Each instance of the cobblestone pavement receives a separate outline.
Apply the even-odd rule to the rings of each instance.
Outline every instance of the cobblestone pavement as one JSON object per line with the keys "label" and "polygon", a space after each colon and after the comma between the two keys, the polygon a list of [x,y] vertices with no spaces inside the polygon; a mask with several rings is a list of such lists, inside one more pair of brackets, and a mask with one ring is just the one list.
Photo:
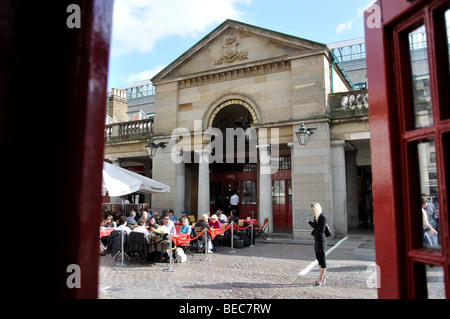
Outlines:
{"label": "cobblestone pavement", "polygon": [[230,254],[231,247],[224,247],[217,252],[207,256],[209,260],[204,261],[205,255],[196,253],[184,263],[173,263],[174,272],[165,272],[169,265],[168,263],[144,264],[136,261],[124,267],[119,267],[110,255],[101,257],[99,276],[99,298],[104,299],[124,298],[137,299],[184,299],[303,299],[310,298],[344,299],[348,298],[371,299],[377,298],[375,254],[373,234],[350,234],[345,238],[329,240],[328,251],[337,246],[327,255],[327,285],[322,287],[311,286],[318,275],[318,266],[314,265],[306,274],[301,275],[302,270],[307,269],[315,259],[312,241],[277,240],[257,242],[255,247],[248,247],[241,249],[235,249],[236,254]]}

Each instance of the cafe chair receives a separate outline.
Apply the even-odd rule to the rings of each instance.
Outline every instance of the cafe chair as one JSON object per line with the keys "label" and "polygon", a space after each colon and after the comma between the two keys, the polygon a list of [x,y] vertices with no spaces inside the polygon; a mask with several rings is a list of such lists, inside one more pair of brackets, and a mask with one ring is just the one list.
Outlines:
{"label": "cafe chair", "polygon": [[[107,245],[107,248],[105,252],[106,254],[110,254],[113,258],[114,256],[116,261],[121,252],[122,242],[122,232],[119,230],[113,230],[110,234]],[[125,234],[124,239],[124,244],[123,246],[125,250],[127,246],[127,237]]]}
{"label": "cafe chair", "polygon": [[195,223],[195,216],[193,215],[188,215],[187,218],[188,216],[189,222],[190,224]]}
{"label": "cafe chair", "polygon": [[[200,231],[201,227],[191,227],[191,231],[190,235],[191,239],[197,237],[198,233],[199,235],[198,231],[199,229]],[[189,254],[192,255],[192,251],[191,253],[190,249],[197,246],[198,239],[193,239],[195,240],[191,240],[189,250]]]}
{"label": "cafe chair", "polygon": [[[191,242],[192,246],[192,247],[196,248],[197,252],[202,252],[204,248],[204,235],[202,234],[199,238]],[[195,226],[191,228],[191,235],[193,235],[195,237],[199,235],[199,234],[203,232],[203,228],[198,226]],[[210,238],[209,234],[206,238]]]}
{"label": "cafe chair", "polygon": [[136,259],[140,259],[143,264],[149,253],[149,248],[150,244],[147,241],[144,233],[136,232],[130,232],[129,235],[129,239],[127,247],[125,251],[127,255],[131,260]]}
{"label": "cafe chair", "polygon": [[[203,231],[202,227],[196,226],[192,227],[191,228],[191,238],[197,237]],[[197,250],[197,253],[200,249],[199,248],[199,241],[203,242],[203,235],[199,237],[199,238],[192,241],[191,242],[191,248],[193,248]],[[201,244],[201,247],[203,247],[203,244]],[[194,251],[195,253],[195,250]]]}
{"label": "cafe chair", "polygon": [[268,238],[268,234],[266,234],[266,230],[267,232],[269,218],[267,216],[264,220],[264,225],[263,223],[262,227],[254,227],[255,236],[254,239],[258,238],[260,236],[266,239]]}
{"label": "cafe chair", "polygon": [[214,251],[216,251],[220,248],[221,250],[223,247],[223,234],[221,235],[217,235],[212,242],[213,243]]}
{"label": "cafe chair", "polygon": [[[183,242],[183,243],[176,246],[182,248],[186,255],[194,256],[193,255],[191,251],[190,252],[191,245],[189,241],[189,243],[187,242]],[[192,232],[191,234],[191,239],[192,237]]]}

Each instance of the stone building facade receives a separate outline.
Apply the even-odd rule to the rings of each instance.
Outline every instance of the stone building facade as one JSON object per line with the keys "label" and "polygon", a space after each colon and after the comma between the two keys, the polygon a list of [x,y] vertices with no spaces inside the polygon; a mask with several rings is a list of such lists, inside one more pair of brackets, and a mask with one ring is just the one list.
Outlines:
{"label": "stone building facade", "polygon": [[[159,210],[173,208],[176,214],[185,209],[198,216],[221,207],[228,193],[235,190],[240,196],[239,215],[244,217],[256,217],[261,225],[268,216],[270,232],[287,231],[297,238],[310,238],[310,227],[305,221],[311,219],[310,204],[317,201],[321,204],[330,226],[339,234],[346,234],[349,227],[357,227],[362,194],[358,166],[370,165],[367,91],[355,91],[353,84],[341,69],[335,57],[326,45],[231,20],[227,20],[150,80],[155,87],[154,116],[150,133],[138,132],[130,139],[115,139],[112,133],[106,144],[105,158],[113,161],[119,159],[137,162],[147,166],[153,178],[170,186],[171,193],[152,195],[152,210]],[[315,130],[306,145],[299,145],[296,134],[302,124]],[[160,148],[150,161],[144,149],[151,137],[155,143],[166,142],[166,148]]]}

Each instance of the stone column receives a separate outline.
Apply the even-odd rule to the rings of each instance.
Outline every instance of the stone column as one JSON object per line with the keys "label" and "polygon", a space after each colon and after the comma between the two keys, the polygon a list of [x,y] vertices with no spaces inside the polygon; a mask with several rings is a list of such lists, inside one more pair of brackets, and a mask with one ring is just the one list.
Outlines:
{"label": "stone column", "polygon": [[195,152],[198,154],[199,160],[198,188],[198,217],[210,211],[210,191],[209,168],[209,157],[212,151],[204,150],[196,150]]}
{"label": "stone column", "polygon": [[178,152],[180,153],[176,155],[181,158],[177,165],[176,187],[176,194],[175,213],[177,217],[181,215],[181,211],[185,209],[185,164],[182,158],[181,152]]}
{"label": "stone column", "polygon": [[[293,229],[295,224],[294,221],[294,216],[293,211],[294,209],[293,204],[294,204],[296,199],[295,184],[295,175],[293,172],[294,154],[295,144],[293,144],[297,142],[288,142],[287,144],[291,151],[291,183],[292,199],[291,197],[292,203],[292,210],[291,215],[292,221],[292,227]],[[288,191],[287,188],[286,191]]]}
{"label": "stone column", "polygon": [[269,219],[269,232],[273,232],[273,217],[272,194],[272,177],[271,172],[270,149],[270,144],[257,145],[257,147],[259,150],[259,183],[258,196],[259,194],[258,208],[259,212],[258,217],[258,224],[262,225],[266,217],[270,218]]}
{"label": "stone column", "polygon": [[332,169],[333,206],[333,224],[336,234],[347,234],[348,230],[347,213],[347,204],[346,181],[345,156],[345,140],[337,140],[335,141],[331,141]]}
{"label": "stone column", "polygon": [[347,151],[345,153],[346,168],[347,200],[347,219],[349,228],[358,228],[359,224],[358,207],[358,195],[357,172],[357,167],[356,156],[357,154],[356,150]]}
{"label": "stone column", "polygon": [[[149,163],[144,163],[145,172],[145,176],[149,178],[152,178],[152,165]],[[151,198],[151,194],[149,193],[144,193],[144,202],[149,204],[149,208],[152,207]]]}

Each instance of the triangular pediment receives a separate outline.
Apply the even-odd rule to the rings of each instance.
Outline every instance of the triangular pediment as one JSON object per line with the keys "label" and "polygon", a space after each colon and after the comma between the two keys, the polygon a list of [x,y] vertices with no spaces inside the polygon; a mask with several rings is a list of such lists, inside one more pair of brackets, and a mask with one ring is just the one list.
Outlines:
{"label": "triangular pediment", "polygon": [[326,45],[277,32],[257,27],[232,20],[227,20],[201,40],[168,66],[155,76],[152,81],[155,85],[162,81],[167,81],[181,79],[198,75],[217,72],[221,72],[225,69],[241,68],[244,65],[251,65],[270,60],[279,59],[283,59],[287,60],[291,57],[309,51],[326,51]]}

